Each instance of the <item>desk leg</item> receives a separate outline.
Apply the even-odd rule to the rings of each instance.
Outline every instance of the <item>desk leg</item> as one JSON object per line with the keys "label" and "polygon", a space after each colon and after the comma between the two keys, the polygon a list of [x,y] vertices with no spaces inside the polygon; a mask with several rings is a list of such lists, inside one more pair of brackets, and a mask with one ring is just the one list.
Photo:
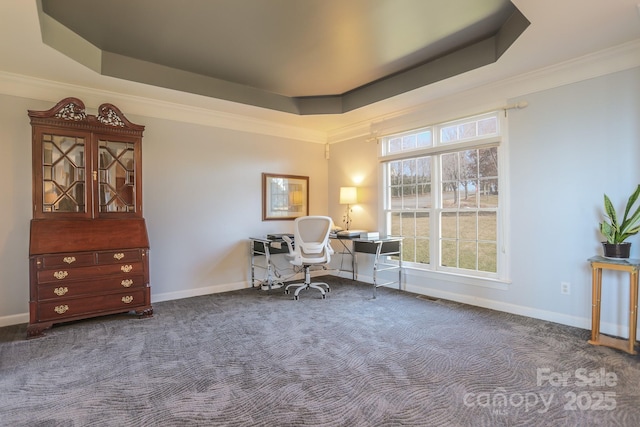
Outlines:
{"label": "desk leg", "polygon": [[269,290],[273,289],[272,288],[273,281],[272,272],[272,266],[270,257],[270,253],[268,245],[264,245],[265,259],[266,264],[267,266],[266,283]]}
{"label": "desk leg", "polygon": [[[278,288],[282,286],[282,281],[274,274],[275,270],[271,260],[271,256],[268,243],[260,241],[257,244],[261,245],[262,251],[256,248],[256,241],[251,240],[250,243],[250,259],[251,281],[251,288],[259,286],[263,290],[268,289],[270,290],[276,287]],[[265,266],[258,265],[257,267],[265,270],[265,278],[262,280],[257,280],[255,272],[256,265],[255,263],[256,255],[264,255],[265,259]]]}
{"label": "desk leg", "polygon": [[382,247],[383,244],[381,242],[377,244],[373,267],[373,299],[377,299],[377,280],[378,264],[381,251]]}
{"label": "desk leg", "polygon": [[403,289],[402,276],[402,271],[403,273],[402,266],[402,240],[400,240],[399,243],[398,264],[399,265],[398,280],[398,289],[401,290]]}
{"label": "desk leg", "polygon": [[355,251],[353,251],[353,248],[349,249],[349,248],[343,239],[336,239],[341,244],[342,248],[341,252],[337,252],[334,254],[340,254],[341,258],[339,272],[348,271],[342,269],[344,261],[344,257],[347,255],[351,257],[351,264],[352,280],[356,280],[356,276],[357,262],[355,255]]}
{"label": "desk leg", "polygon": [[638,293],[638,270],[634,269],[630,274],[630,298],[629,321],[629,343],[628,352],[632,354],[636,354],[635,349],[636,336],[637,324],[637,315]]}
{"label": "desk leg", "polygon": [[255,263],[254,254],[254,241],[250,240],[250,260],[251,280],[251,287],[253,288],[255,285],[255,276],[254,261]]}
{"label": "desk leg", "polygon": [[276,289],[282,287],[283,285],[282,281],[276,276],[273,264],[272,265],[270,250],[268,245],[264,245],[264,251],[266,266],[267,273],[266,274],[266,279],[262,283],[261,289],[264,290],[265,282],[268,290]]}
{"label": "desk leg", "polygon": [[357,280],[357,257],[354,246],[351,250],[352,262],[352,280]]}
{"label": "desk leg", "polygon": [[600,302],[601,294],[602,269],[594,267],[592,267],[592,330],[590,343],[594,344],[598,344],[599,340],[600,317],[601,300]]}

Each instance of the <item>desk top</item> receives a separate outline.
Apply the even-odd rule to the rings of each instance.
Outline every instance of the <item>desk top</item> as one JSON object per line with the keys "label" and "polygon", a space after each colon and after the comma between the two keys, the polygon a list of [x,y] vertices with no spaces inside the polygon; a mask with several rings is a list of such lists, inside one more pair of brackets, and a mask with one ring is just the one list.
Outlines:
{"label": "desk top", "polygon": [[[255,241],[263,242],[268,243],[276,241],[273,239],[271,239],[266,236],[261,236],[259,237],[249,237],[250,240]],[[283,241],[281,238],[280,241]]]}
{"label": "desk top", "polygon": [[332,233],[329,235],[330,239],[347,240],[358,242],[382,243],[387,242],[392,242],[401,241],[403,238],[399,236],[381,236],[377,238],[362,238],[359,236],[340,236],[336,234]]}
{"label": "desk top", "polygon": [[633,266],[640,267],[640,259],[626,258],[612,258],[600,256],[595,256],[588,259],[588,261],[592,263],[595,262],[615,265],[628,266]]}
{"label": "desk top", "polygon": [[[399,236],[381,236],[377,238],[368,239],[357,236],[339,236],[333,233],[331,233],[328,238],[332,239],[347,240],[359,242],[366,242],[377,243],[392,242],[401,241],[403,238]],[[272,236],[261,236],[259,237],[249,237],[250,240],[258,241],[267,243],[274,242],[283,242],[283,239],[280,237],[275,238]]]}

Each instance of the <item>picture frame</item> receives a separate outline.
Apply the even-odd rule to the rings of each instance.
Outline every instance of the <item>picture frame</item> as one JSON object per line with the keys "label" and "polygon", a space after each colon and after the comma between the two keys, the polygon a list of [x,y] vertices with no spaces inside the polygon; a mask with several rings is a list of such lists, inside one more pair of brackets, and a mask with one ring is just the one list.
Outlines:
{"label": "picture frame", "polygon": [[288,175],[269,173],[262,173],[262,217],[263,221],[272,220],[293,220],[299,217],[308,215],[309,209],[309,176]]}

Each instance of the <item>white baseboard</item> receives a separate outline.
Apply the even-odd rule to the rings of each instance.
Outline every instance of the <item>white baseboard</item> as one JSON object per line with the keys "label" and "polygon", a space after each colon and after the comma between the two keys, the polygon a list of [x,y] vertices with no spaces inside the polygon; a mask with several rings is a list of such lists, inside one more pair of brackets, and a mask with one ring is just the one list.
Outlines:
{"label": "white baseboard", "polygon": [[409,292],[471,305],[524,316],[553,322],[586,329],[591,329],[591,320],[583,318],[567,315],[560,313],[507,303],[495,300],[443,291],[422,286],[406,285],[405,290]]}
{"label": "white baseboard", "polygon": [[[433,297],[504,312],[538,319],[580,328],[590,330],[591,328],[591,319],[582,317],[573,316],[555,312],[507,303],[499,301],[460,294],[405,283],[403,289],[411,293]],[[627,336],[629,330],[618,325],[605,322],[601,324],[601,332],[618,336]],[[373,283],[373,277],[358,274],[358,281],[369,283]],[[352,278],[351,272],[337,272],[336,276],[347,278]],[[397,284],[388,286],[393,289]]]}
{"label": "white baseboard", "polygon": [[249,282],[238,282],[211,286],[180,291],[162,293],[158,294],[152,294],[151,298],[152,304],[158,302],[181,299],[217,293],[232,291],[247,288],[249,287]]}
{"label": "white baseboard", "polygon": [[14,315],[4,316],[0,317],[0,327],[15,325],[29,322],[29,312]]}
{"label": "white baseboard", "polygon": [[[499,301],[448,292],[424,287],[425,286],[406,285],[405,290],[412,293],[438,298],[480,307],[547,321],[588,330],[591,330],[591,318],[574,316],[556,312],[507,303]],[[616,324],[608,322],[601,322],[600,331],[602,333],[620,337],[627,337],[629,332],[628,326]]]}
{"label": "white baseboard", "polygon": [[[225,284],[174,292],[170,292],[150,295],[152,304],[159,302],[186,298],[205,295],[209,294],[225,292],[242,289],[249,287],[249,282],[238,282],[234,283]],[[24,313],[0,317],[0,327],[25,323],[29,323],[29,312]]]}
{"label": "white baseboard", "polygon": [[[591,319],[523,306],[477,297],[449,292],[408,284],[403,290],[413,293],[452,301],[538,319],[589,330],[591,329]],[[243,281],[181,291],[152,294],[152,303],[181,299],[248,288],[252,285],[247,281]],[[623,337],[628,336],[628,326],[603,322],[600,329],[602,333]],[[29,319],[29,312],[0,317],[0,327],[28,323]],[[314,272],[314,276],[319,276],[329,274],[348,279],[352,278],[351,272],[347,272],[327,270]],[[368,283],[373,283],[373,278],[369,276],[358,275],[358,281]],[[301,280],[303,276],[299,274],[289,280]]]}

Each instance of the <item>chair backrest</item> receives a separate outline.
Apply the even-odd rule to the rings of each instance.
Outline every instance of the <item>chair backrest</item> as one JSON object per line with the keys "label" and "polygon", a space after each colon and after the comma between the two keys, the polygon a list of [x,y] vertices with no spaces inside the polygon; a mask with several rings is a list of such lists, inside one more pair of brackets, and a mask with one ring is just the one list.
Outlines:
{"label": "chair backrest", "polygon": [[305,216],[296,218],[294,225],[294,242],[296,255],[300,256],[303,261],[318,262],[328,262],[330,258],[330,252],[328,248],[329,235],[332,222],[331,217],[321,216]]}

